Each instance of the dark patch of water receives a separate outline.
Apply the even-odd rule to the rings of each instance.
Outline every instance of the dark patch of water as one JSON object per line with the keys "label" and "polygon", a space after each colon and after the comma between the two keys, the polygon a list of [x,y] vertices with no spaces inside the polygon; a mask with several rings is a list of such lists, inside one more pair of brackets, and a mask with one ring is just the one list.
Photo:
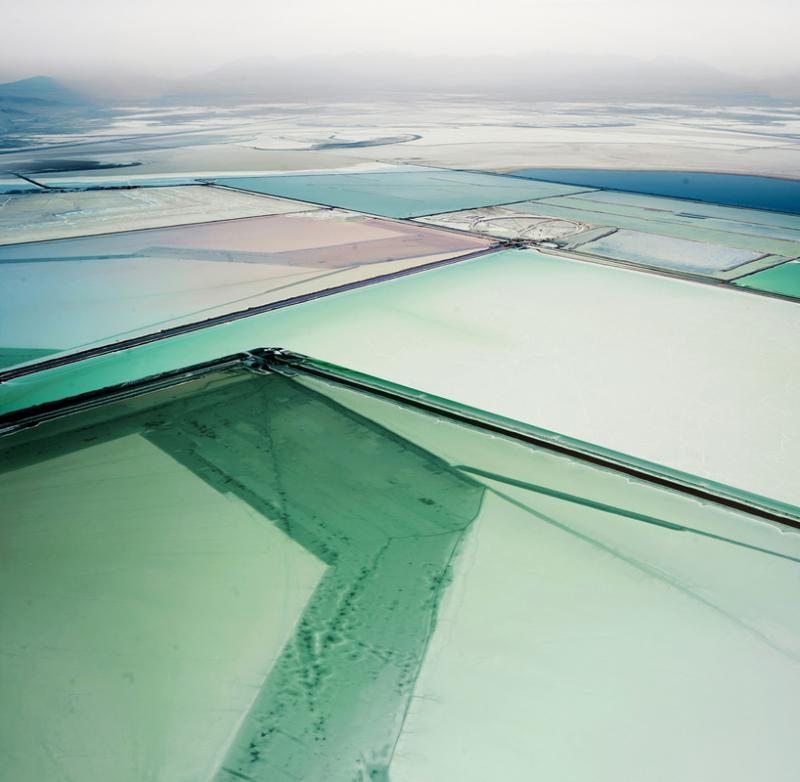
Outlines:
{"label": "dark patch of water", "polygon": [[100,170],[135,167],[141,165],[141,162],[108,163],[92,160],[67,158],[69,159],[51,159],[24,161],[13,164],[14,170],[26,174],[59,173],[57,172],[79,171]]}
{"label": "dark patch of water", "polygon": [[761,176],[702,172],[662,171],[642,171],[599,169],[557,168],[528,168],[513,172],[515,176],[533,179],[661,196],[673,197],[720,204],[800,214],[800,180],[783,179]]}

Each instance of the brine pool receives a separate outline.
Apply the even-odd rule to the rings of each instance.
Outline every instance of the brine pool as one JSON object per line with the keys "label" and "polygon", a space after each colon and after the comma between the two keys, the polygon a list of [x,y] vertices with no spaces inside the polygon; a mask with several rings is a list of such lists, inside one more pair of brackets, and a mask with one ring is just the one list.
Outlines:
{"label": "brine pool", "polygon": [[728,205],[771,210],[800,214],[800,180],[761,176],[703,172],[600,169],[559,168],[527,168],[512,172],[515,176],[560,183],[621,190],[652,195],[681,198]]}

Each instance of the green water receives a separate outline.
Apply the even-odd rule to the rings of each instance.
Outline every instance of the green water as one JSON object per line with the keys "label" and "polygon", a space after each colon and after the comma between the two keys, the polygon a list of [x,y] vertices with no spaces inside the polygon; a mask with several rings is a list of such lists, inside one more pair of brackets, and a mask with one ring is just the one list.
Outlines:
{"label": "green water", "polygon": [[58,352],[57,350],[38,349],[32,348],[0,348],[0,369],[40,359]]}
{"label": "green water", "polygon": [[665,778],[709,779],[708,757],[725,779],[744,782],[766,767],[772,780],[792,780],[797,759],[791,718],[800,689],[800,624],[790,596],[800,588],[800,536],[778,525],[325,381],[231,370],[41,425],[0,439],[0,499],[4,508],[0,627],[5,653],[1,658],[4,779],[173,782],[177,779],[338,782],[463,780],[550,778],[647,778],[656,755]]}
{"label": "green water", "polygon": [[[725,289],[556,257],[532,250],[509,250],[183,335],[12,380],[0,385],[0,410],[6,412],[259,347],[280,347],[447,399],[773,499],[800,505],[800,488],[793,468],[800,458],[800,412],[794,391],[800,351],[800,311],[794,304],[752,295],[728,285]],[[760,460],[742,459],[741,453],[760,453]]]}
{"label": "green water", "polygon": [[469,524],[477,514],[481,495],[479,487],[429,454],[304,389],[277,377],[250,383],[234,401],[226,390],[221,399],[205,396],[199,407],[187,402],[193,424],[152,437],[160,447],[221,490],[235,493],[329,567],[300,619],[295,634],[268,677],[220,773],[220,779],[235,779],[239,773],[255,779],[350,779],[360,772],[368,780],[376,769],[385,769],[434,623],[438,602],[448,577],[448,567]]}
{"label": "green water", "polygon": [[[460,541],[478,511],[482,491],[475,482],[444,465],[439,459],[314,393],[281,378],[244,377],[194,394],[162,394],[138,413],[118,405],[87,420],[75,420],[7,441],[0,484],[5,507],[15,509],[4,526],[12,550],[5,555],[7,566],[17,551],[37,577],[29,583],[12,567],[6,580],[7,608],[30,612],[37,622],[8,618],[2,634],[10,650],[28,650],[27,659],[0,667],[9,706],[24,716],[7,740],[13,762],[5,768],[14,778],[108,780],[108,752],[115,756],[114,780],[165,779],[206,778],[244,713],[249,714],[219,771],[219,779],[349,779],[386,766],[435,620],[437,605]],[[263,662],[248,667],[241,661],[278,642],[260,637],[257,628],[270,618],[258,586],[284,606],[271,623],[295,627],[276,661],[258,677]],[[211,560],[172,521],[187,508],[210,510],[218,531],[204,530]],[[88,640],[72,639],[55,612],[82,617],[106,595],[115,603],[113,618],[93,608],[94,623],[82,621]],[[254,521],[308,552],[287,569],[285,543],[255,538]],[[186,624],[180,597],[203,610],[180,646],[167,626]],[[263,568],[283,570],[283,583],[261,584],[246,575],[259,548]],[[50,727],[68,754],[59,761],[37,737],[36,724]],[[102,515],[116,518],[112,526],[129,556],[104,549]],[[65,564],[51,570],[58,550],[32,544],[54,536],[71,539]],[[83,698],[82,691],[112,692],[125,688],[113,713],[101,713],[102,700]],[[257,694],[254,704],[220,690],[219,676],[229,688],[241,676]],[[217,694],[219,702],[190,698],[172,672],[184,667],[194,690]],[[158,603],[138,603],[158,576],[164,592]],[[313,586],[315,570],[320,578],[304,605],[297,605],[297,583]],[[194,659],[216,654],[230,663],[197,667]],[[222,709],[230,718],[213,732],[206,726]],[[182,576],[179,568],[193,561],[207,573]],[[95,742],[95,724],[105,722],[108,745]],[[226,626],[231,634],[214,643],[202,637]],[[165,559],[175,570],[157,575],[156,563]],[[63,589],[64,598],[54,603],[41,594]],[[150,610],[162,631],[138,617]],[[221,602],[214,585],[235,591]],[[137,528],[148,544],[143,558]],[[128,649],[118,643],[133,634]],[[138,634],[150,634],[143,647]],[[249,532],[238,528],[249,518]]]}
{"label": "green water", "polygon": [[736,284],[742,287],[779,294],[796,298],[800,298],[800,262],[788,262],[736,280]]}

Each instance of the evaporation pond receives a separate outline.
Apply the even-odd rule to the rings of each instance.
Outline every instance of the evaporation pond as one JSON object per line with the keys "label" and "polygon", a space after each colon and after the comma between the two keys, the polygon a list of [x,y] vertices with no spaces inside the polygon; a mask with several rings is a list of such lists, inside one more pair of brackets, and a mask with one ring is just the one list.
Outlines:
{"label": "evaporation pond", "polygon": [[6,300],[0,320],[0,362],[8,364],[32,351],[59,351],[108,342],[292,298],[485,249],[491,245],[486,239],[418,225],[316,208],[306,212],[78,238],[0,246],[0,285]]}
{"label": "evaporation pond", "polygon": [[216,183],[246,190],[350,209],[388,217],[403,218],[578,192],[585,189],[546,182],[534,182],[519,178],[469,172],[428,169],[412,171],[385,171],[374,173],[349,173],[252,177],[218,178]]}
{"label": "evaporation pond", "polygon": [[700,172],[662,171],[636,171],[612,169],[527,168],[514,171],[514,175],[533,179],[598,188],[619,190],[753,208],[800,214],[800,181],[761,176]]}
{"label": "evaporation pond", "polygon": [[0,244],[26,242],[215,221],[229,219],[304,211],[315,208],[306,204],[200,185],[176,187],[127,188],[103,190],[31,193],[24,195],[0,195]]}
{"label": "evaporation pond", "polygon": [[501,770],[504,779],[591,779],[598,782],[653,778],[654,757],[662,779],[794,782],[800,757],[793,717],[800,694],[800,616],[793,600],[800,575],[800,537],[790,529],[576,460],[313,378],[255,374],[242,368],[204,373],[192,381],[104,404],[0,438],[0,496],[3,543],[0,679],[4,779],[43,782],[358,780],[487,782]]}
{"label": "evaporation pond", "polygon": [[736,280],[736,284],[743,287],[789,296],[800,299],[800,262],[795,261],[776,266]]}
{"label": "evaporation pond", "polygon": [[796,466],[800,461],[800,407],[796,402],[800,361],[800,306],[743,291],[545,254],[532,250],[507,250],[323,298],[8,381],[0,385],[0,405],[6,412],[259,347],[281,347],[417,390],[774,499],[800,505]]}

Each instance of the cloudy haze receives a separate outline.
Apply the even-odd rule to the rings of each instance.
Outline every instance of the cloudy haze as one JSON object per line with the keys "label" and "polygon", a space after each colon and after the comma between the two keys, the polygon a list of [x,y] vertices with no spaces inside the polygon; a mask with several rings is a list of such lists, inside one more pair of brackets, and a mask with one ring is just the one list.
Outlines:
{"label": "cloudy haze", "polygon": [[405,56],[446,55],[451,56],[520,55],[553,50],[574,55],[622,54],[649,60],[667,58],[690,60],[738,75],[759,78],[800,73],[800,48],[796,44],[800,5],[796,0],[766,0],[759,3],[724,0],[608,0],[602,3],[590,0],[412,0],[393,4],[376,0],[307,0],[303,2],[243,0],[200,2],[196,0],[103,0],[6,0],[3,6],[3,46],[0,50],[0,76],[8,80],[39,74],[64,77],[94,71],[131,71],[173,79],[200,74],[235,60],[266,55],[294,58],[317,55],[389,52]]}

